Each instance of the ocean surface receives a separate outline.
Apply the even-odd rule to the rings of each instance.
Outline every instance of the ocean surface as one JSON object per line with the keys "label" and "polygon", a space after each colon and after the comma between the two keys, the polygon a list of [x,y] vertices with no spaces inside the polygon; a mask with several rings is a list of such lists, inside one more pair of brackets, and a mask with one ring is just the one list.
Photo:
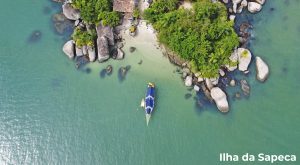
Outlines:
{"label": "ocean surface", "polygon": [[[219,162],[219,154],[224,152],[241,155],[245,153],[256,154],[260,153],[275,154],[296,154],[300,160],[300,109],[299,105],[300,93],[300,64],[300,4],[299,0],[268,0],[261,13],[247,17],[254,26],[250,48],[254,55],[261,56],[270,66],[271,74],[266,83],[259,83],[255,77],[255,66],[253,62],[249,76],[237,75],[237,79],[247,79],[251,87],[251,94],[249,98],[233,99],[234,92],[240,91],[239,87],[227,87],[231,108],[228,114],[221,114],[213,105],[205,103],[200,107],[196,105],[197,96],[195,92],[185,88],[179,74],[175,72],[176,68],[154,47],[142,42],[135,45],[126,45],[124,49],[127,55],[123,61],[110,61],[101,64],[97,63],[86,66],[78,71],[73,62],[62,53],[61,48],[67,37],[58,35],[55,31],[51,19],[52,15],[60,10],[60,6],[48,0],[13,0],[15,1],[1,1],[0,13],[0,164],[71,164],[132,165],[200,165],[232,164],[232,162]],[[141,99],[144,95],[147,81],[154,81],[157,87],[157,107],[147,128],[144,113],[139,106]],[[120,81],[118,77],[118,68],[131,65],[125,80]],[[110,64],[113,66],[113,75],[100,78],[100,71]],[[30,36],[36,29],[42,33],[35,41]],[[136,52],[129,54],[129,46],[137,46]],[[299,164],[299,162],[285,163],[281,162],[276,164]],[[255,162],[254,164],[269,164],[269,162]],[[237,162],[233,164],[251,164],[246,162]],[[144,64],[137,64],[142,59]]]}

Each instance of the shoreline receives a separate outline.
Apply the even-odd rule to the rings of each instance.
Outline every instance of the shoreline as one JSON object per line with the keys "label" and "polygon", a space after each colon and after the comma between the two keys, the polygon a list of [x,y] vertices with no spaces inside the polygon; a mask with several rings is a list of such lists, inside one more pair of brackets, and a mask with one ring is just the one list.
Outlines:
{"label": "shoreline", "polygon": [[[227,65],[223,66],[219,69],[219,76],[214,78],[205,78],[201,76],[201,73],[192,71],[191,66],[188,61],[183,60],[166,46],[158,42],[157,35],[152,25],[147,25],[146,20],[138,19],[131,21],[123,17],[123,23],[115,28],[104,26],[101,23],[95,27],[98,36],[94,46],[88,46],[78,47],[73,40],[68,41],[64,46],[63,50],[72,60],[76,55],[76,59],[79,57],[83,57],[85,63],[93,62],[98,59],[99,62],[103,62],[111,57],[118,60],[122,60],[125,55],[122,49],[124,45],[128,44],[134,49],[135,43],[149,43],[161,51],[162,54],[168,58],[170,62],[180,68],[181,72],[177,69],[182,75],[185,86],[193,88],[196,92],[203,92],[208,99],[212,102],[215,102],[219,110],[224,113],[228,113],[229,109],[228,97],[226,93],[226,86],[236,86],[238,80],[233,77],[228,77],[228,73],[233,71],[238,70],[247,75],[249,72],[248,68],[253,58],[253,56],[247,47],[251,34],[251,24],[244,22],[234,31],[239,35],[240,47],[235,49],[229,59],[238,65],[232,66]],[[221,0],[227,8],[228,19],[234,21],[239,14],[242,13],[243,9],[248,7],[248,11],[253,14],[259,12],[265,2],[264,0],[256,0],[256,2],[244,0],[234,0],[231,2],[225,0]],[[80,12],[73,9],[68,1],[63,3],[63,13],[69,20],[72,15],[76,17],[71,19],[75,20],[75,27],[81,28],[86,27],[88,32],[94,26],[87,24],[77,19],[80,18]],[[264,82],[269,77],[269,67],[258,55],[256,58],[257,78],[260,82]],[[249,97],[250,93],[250,86],[246,80],[242,79],[239,83],[243,92],[246,97]],[[141,1],[138,7],[142,12],[151,5],[146,2]],[[183,2],[182,3],[182,7],[188,10],[193,9],[192,4]],[[240,98],[241,94],[236,92],[236,98]],[[219,2],[213,1],[211,3],[217,3]],[[238,26],[235,22],[234,27]],[[131,30],[134,26],[134,32]]]}

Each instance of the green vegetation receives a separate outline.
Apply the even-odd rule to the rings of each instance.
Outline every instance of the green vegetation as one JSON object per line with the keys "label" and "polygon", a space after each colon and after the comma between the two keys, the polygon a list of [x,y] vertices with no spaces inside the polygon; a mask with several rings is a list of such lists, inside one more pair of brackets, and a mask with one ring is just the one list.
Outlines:
{"label": "green vegetation", "polygon": [[133,12],[133,16],[136,20],[137,19],[140,17],[140,12],[138,8],[135,8]]}
{"label": "green vegetation", "polygon": [[229,58],[234,48],[239,45],[238,37],[233,28],[233,21],[228,21],[226,8],[221,2],[213,3],[209,0],[194,0],[193,9],[191,10],[187,10],[182,8],[178,8],[178,0],[156,0],[144,13],[144,17],[151,23],[158,32],[158,37],[161,43],[166,45],[184,59],[190,61],[191,66],[193,71],[196,72],[200,71],[203,77],[207,77],[209,78],[218,76],[218,69],[225,64],[231,64]]}
{"label": "green vegetation", "polygon": [[89,23],[92,24],[96,24],[100,22],[102,19],[102,23],[105,25],[114,26],[118,25],[120,18],[119,19],[119,14],[116,12],[112,11],[112,0],[73,0],[73,4],[72,2],[73,7],[80,10],[81,16],[84,21]]}
{"label": "green vegetation", "polygon": [[96,38],[96,34],[95,30],[94,30],[90,32],[83,30],[82,29],[77,27],[74,31],[72,37],[76,44],[76,46],[81,47],[85,45],[90,46],[94,46],[94,39]]}

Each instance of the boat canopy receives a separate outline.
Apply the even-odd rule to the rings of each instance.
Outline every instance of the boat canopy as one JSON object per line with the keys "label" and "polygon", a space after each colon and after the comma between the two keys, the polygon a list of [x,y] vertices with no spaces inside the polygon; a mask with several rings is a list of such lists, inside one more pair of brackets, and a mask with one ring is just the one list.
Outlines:
{"label": "boat canopy", "polygon": [[152,86],[148,87],[147,92],[145,99],[145,110],[147,114],[151,114],[154,108],[154,91],[155,91],[154,87],[150,87]]}

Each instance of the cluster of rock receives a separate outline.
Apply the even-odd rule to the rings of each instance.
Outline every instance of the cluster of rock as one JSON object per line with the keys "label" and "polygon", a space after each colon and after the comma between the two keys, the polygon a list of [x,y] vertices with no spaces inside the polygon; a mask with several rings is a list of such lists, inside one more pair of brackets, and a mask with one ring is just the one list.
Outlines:
{"label": "cluster of rock", "polygon": [[[96,26],[95,25],[86,23],[81,19],[80,12],[78,9],[73,8],[72,3],[67,1],[63,3],[62,8],[63,14],[67,21],[72,21],[75,27],[80,28],[87,31],[91,31],[95,29],[97,33],[97,38],[94,42],[93,46],[88,45],[80,46],[76,45],[75,40],[70,40],[65,43],[63,47],[63,52],[71,59],[77,57],[86,56],[89,60],[91,62],[98,60],[99,62],[103,62],[107,60],[111,57],[120,60],[124,58],[124,53],[121,49],[122,45],[116,43],[114,31],[113,27],[107,26],[103,26],[101,22]],[[63,22],[64,20],[60,20]]]}
{"label": "cluster of rock", "polygon": [[[217,107],[220,111],[225,113],[229,111],[229,105],[226,93],[222,88],[219,82],[222,79],[227,79],[226,77],[227,73],[237,70],[247,75],[249,72],[248,68],[253,58],[253,56],[249,49],[247,49],[245,43],[249,36],[247,29],[252,26],[244,22],[240,28],[240,41],[241,47],[235,49],[229,58],[233,65],[226,65],[219,69],[219,76],[215,78],[203,78],[200,73],[192,73],[189,68],[190,68],[189,63],[182,63],[182,60],[175,59],[176,55],[172,55],[169,51],[168,58],[174,63],[182,66],[182,78],[183,76],[185,86],[189,87],[193,87],[195,91],[199,92],[202,89],[206,97],[211,101],[216,103]],[[244,0],[221,0],[225,3],[228,4],[232,3],[233,7],[229,9],[232,13],[241,13],[244,7],[248,7],[249,12],[254,13],[259,12],[265,2],[264,0],[254,0],[250,1]],[[260,82],[264,82],[268,78],[269,74],[269,68],[267,64],[263,61],[261,57],[256,56],[256,61],[255,59],[256,67],[256,77]],[[250,92],[250,86],[247,81],[243,79],[244,80],[240,80],[241,89],[245,96],[249,96]],[[233,79],[231,81],[227,81],[225,85],[235,86],[237,82]],[[234,19],[236,16],[231,14],[230,19]],[[236,97],[240,97],[240,93],[236,93]]]}
{"label": "cluster of rock", "polygon": [[235,18],[235,14],[241,13],[245,7],[246,8],[247,8],[250,13],[256,13],[260,11],[261,11],[262,7],[265,3],[266,0],[222,0],[222,2],[231,6],[229,9],[229,12],[232,13],[229,17],[232,20],[236,19]]}

